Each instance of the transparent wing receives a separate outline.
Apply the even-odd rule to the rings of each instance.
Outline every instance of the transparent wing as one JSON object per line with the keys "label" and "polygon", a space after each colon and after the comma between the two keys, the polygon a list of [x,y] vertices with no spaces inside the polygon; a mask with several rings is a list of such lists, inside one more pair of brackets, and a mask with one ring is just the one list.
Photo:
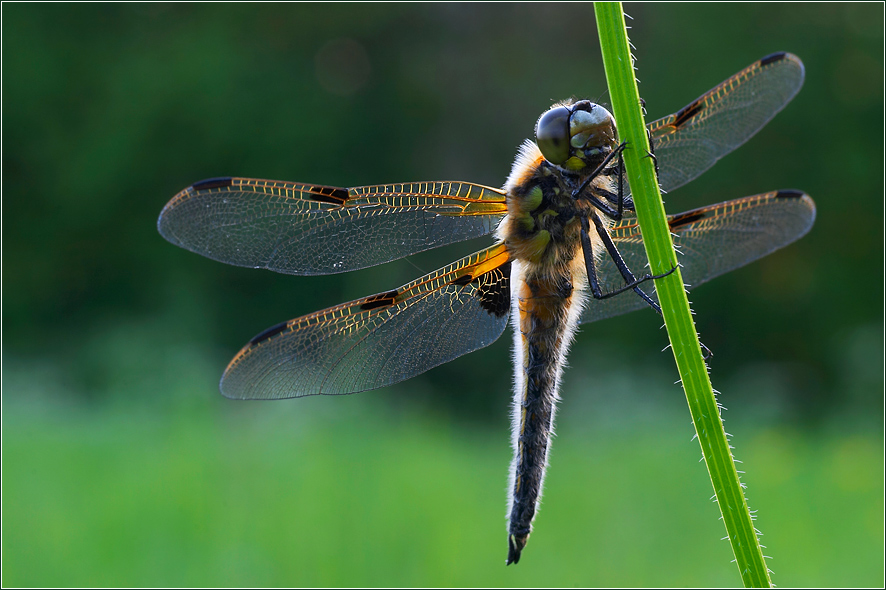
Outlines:
{"label": "transparent wing", "polygon": [[776,53],[759,60],[706,93],[679,111],[648,125],[659,170],[659,181],[663,190],[671,191],[694,179],[709,168],[719,159],[743,144],[779,112],[798,92],[804,80],[804,66],[798,57],[788,53]]}
{"label": "transparent wing", "polygon": [[267,269],[287,274],[310,275],[339,273],[376,265],[432,248],[485,235],[493,231],[506,211],[505,195],[501,190],[465,182],[421,182],[347,188],[242,178],[219,178],[199,182],[177,194],[164,208],[158,220],[158,230],[169,242],[215,260],[239,266]]}
{"label": "transparent wing", "polygon": [[[809,196],[799,191],[783,190],[747,197],[705,207],[668,217],[684,281],[690,288],[758,259],[798,239],[809,231],[815,218],[815,204]],[[634,274],[639,276],[648,272],[648,262],[636,218],[625,218],[609,231],[620,253]],[[608,299],[600,300],[590,299],[581,319],[583,324],[646,307],[646,303],[633,292],[629,291]],[[600,258],[598,271],[604,291],[612,291],[624,285],[624,281],[613,262],[605,255]],[[654,290],[644,286],[644,290],[657,300]]]}
{"label": "transparent wing", "polygon": [[348,394],[382,387],[407,379],[495,341],[506,327],[510,308],[510,261],[504,245],[499,244],[460,260],[395,290],[356,300],[283,323],[258,335],[237,354],[225,370],[219,387],[225,396],[238,399],[278,399],[320,394]]}

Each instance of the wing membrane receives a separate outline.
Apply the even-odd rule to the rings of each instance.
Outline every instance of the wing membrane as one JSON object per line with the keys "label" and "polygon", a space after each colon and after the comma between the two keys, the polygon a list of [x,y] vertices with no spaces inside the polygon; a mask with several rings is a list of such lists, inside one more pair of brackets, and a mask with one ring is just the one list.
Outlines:
{"label": "wing membrane", "polygon": [[673,190],[694,179],[713,165],[716,161],[741,145],[756,133],[784,107],[801,88],[804,78],[804,67],[798,57],[788,53],[776,53],[759,60],[706,93],[679,111],[648,125],[659,170],[659,181],[663,191]]}
{"label": "wing membrane", "polygon": [[425,250],[485,235],[493,231],[506,210],[505,197],[501,190],[465,182],[423,182],[344,188],[245,178],[219,178],[200,182],[180,192],[164,208],[158,221],[158,231],[172,243],[215,260],[239,266],[267,269],[287,274],[310,275],[339,273],[373,266]]}
{"label": "wing membrane", "polygon": [[[811,198],[799,191],[777,191],[734,200],[697,209],[668,217],[684,282],[691,288],[762,257],[800,238],[810,229],[815,217],[815,205]],[[648,263],[639,227],[634,216],[616,224],[610,231],[620,253],[636,276],[647,271]],[[586,323],[626,313],[646,306],[645,301],[629,291],[603,301],[590,299],[580,321]],[[612,291],[625,284],[614,263],[604,255],[600,260],[598,271],[604,291]]]}
{"label": "wing membrane", "polygon": [[238,353],[225,370],[219,387],[226,397],[241,399],[278,399],[320,394],[347,394],[381,387],[402,381],[465,354],[489,345],[499,337],[507,324],[510,305],[510,261],[504,245],[499,244],[460,260],[393,291],[363,298],[283,323],[258,335]]}

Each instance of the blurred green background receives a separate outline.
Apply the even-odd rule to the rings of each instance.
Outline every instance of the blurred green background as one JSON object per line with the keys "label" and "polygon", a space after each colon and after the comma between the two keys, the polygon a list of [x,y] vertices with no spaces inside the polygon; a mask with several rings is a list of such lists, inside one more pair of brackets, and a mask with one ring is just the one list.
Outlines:
{"label": "blurred green background", "polygon": [[[222,368],[243,343],[269,325],[353,298],[387,290],[489,243],[483,240],[340,276],[301,278],[225,266],[174,247],[156,234],[156,217],[175,192],[204,177],[234,175],[341,185],[452,179],[501,186],[518,146],[550,103],[570,95],[607,101],[592,5],[165,5],[3,5],[2,261],[3,265],[3,585],[8,586],[474,586],[733,586],[740,582],[712,494],[659,318],[646,311],[585,326],[571,351],[544,503],[522,563],[506,569],[505,488],[509,460],[510,338],[389,389],[352,396],[255,403],[230,402],[216,392]],[[650,120],[669,114],[763,55],[782,50],[799,54],[808,68],[804,90],[759,135],[696,181],[666,197],[670,212],[779,188],[803,188],[818,204],[813,232],[786,249],[697,290],[692,297],[702,339],[713,351],[711,377],[720,397],[776,583],[785,586],[883,586],[883,4],[628,4],[639,77]]]}

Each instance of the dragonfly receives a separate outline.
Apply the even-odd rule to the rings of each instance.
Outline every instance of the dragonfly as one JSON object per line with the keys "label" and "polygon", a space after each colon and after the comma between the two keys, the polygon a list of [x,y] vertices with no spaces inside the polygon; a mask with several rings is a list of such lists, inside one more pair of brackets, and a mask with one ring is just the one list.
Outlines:
{"label": "dragonfly", "polygon": [[[659,310],[652,276],[633,274],[649,266],[625,176],[615,120],[605,107],[586,100],[571,99],[553,105],[536,121],[535,138],[522,144],[503,189],[459,181],[409,182],[345,188],[316,184],[233,177],[214,178],[194,183],[173,197],[159,215],[158,230],[169,242],[223,263],[296,275],[321,275],[362,269],[456,242],[494,233],[494,244],[402,286],[280,323],[253,337],[231,360],[220,379],[221,394],[234,399],[278,399],[363,392],[399,382],[495,342],[511,323],[514,337],[515,378],[512,443],[514,455],[508,488],[508,564],[517,563],[528,540],[542,490],[565,356],[578,326],[645,307]],[[666,193],[688,183],[755,134],[797,94],[804,80],[804,66],[797,56],[782,52],[763,57],[674,113],[647,125],[661,187]],[[776,190],[690,210],[667,217],[686,286],[694,287],[766,255],[802,237],[816,218],[814,201],[800,190]]]}

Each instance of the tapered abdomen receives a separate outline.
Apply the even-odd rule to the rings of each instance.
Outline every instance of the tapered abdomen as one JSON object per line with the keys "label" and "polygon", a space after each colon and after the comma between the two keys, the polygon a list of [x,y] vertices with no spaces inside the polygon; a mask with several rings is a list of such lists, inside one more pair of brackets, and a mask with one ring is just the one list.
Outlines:
{"label": "tapered abdomen", "polygon": [[552,432],[560,379],[566,352],[573,336],[583,302],[583,291],[578,289],[571,265],[543,268],[524,262],[516,264],[513,286],[514,292],[512,315],[515,337],[515,392],[513,404],[514,418],[513,444],[515,456],[512,464],[509,491],[509,551],[507,563],[516,563],[528,539],[541,494]]}

